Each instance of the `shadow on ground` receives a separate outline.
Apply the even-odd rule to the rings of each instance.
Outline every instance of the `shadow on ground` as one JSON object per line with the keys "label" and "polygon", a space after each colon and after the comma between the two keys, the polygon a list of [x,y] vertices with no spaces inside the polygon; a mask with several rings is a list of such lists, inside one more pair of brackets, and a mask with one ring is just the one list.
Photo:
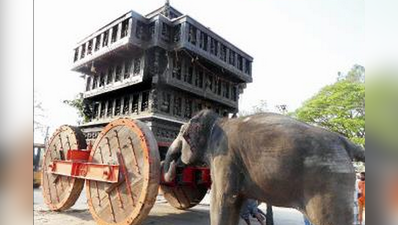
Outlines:
{"label": "shadow on ground", "polygon": [[161,204],[157,204],[151,211],[147,218],[145,220],[143,224],[144,225],[160,224],[165,225],[187,225],[200,224],[205,225],[210,224],[209,215],[209,211],[206,209],[195,208],[190,210],[183,211],[174,209],[166,205]]}

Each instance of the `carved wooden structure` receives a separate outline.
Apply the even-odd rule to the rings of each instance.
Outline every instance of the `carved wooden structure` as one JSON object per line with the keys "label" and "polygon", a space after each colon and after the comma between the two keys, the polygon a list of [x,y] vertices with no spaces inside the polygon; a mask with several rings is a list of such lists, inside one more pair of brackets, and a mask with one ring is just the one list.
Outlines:
{"label": "carved wooden structure", "polygon": [[132,225],[141,224],[148,214],[155,201],[159,187],[167,201],[175,208],[186,209],[195,206],[202,200],[211,184],[209,168],[197,167],[178,167],[175,180],[168,182],[164,181],[160,165],[167,151],[167,148],[176,137],[182,124],[192,117],[194,113],[204,108],[212,108],[222,116],[237,112],[239,95],[245,87],[247,82],[251,82],[251,57],[187,15],[183,15],[167,4],[143,17],[131,10],[81,41],[74,50],[73,70],[84,74],[87,83],[84,95],[85,114],[89,117],[89,121],[79,127],[63,126],[56,131],[48,144],[43,162],[43,193],[45,201],[52,210],[63,210],[72,206],[80,195],[85,180],[89,210],[98,224],[119,225]]}
{"label": "carved wooden structure", "polygon": [[247,82],[252,82],[252,57],[236,47],[206,27],[187,15],[184,15],[168,4],[144,16],[132,11],[121,16],[79,42],[74,51],[73,70],[84,74],[87,82],[84,98],[86,106],[85,112],[91,120],[80,127],[88,139],[95,139],[100,129],[113,119],[122,116],[126,116],[143,121],[151,128],[159,144],[162,156],[166,147],[174,140],[181,124],[185,122],[196,112],[204,108],[212,108],[221,115],[225,116],[238,111],[238,100]]}

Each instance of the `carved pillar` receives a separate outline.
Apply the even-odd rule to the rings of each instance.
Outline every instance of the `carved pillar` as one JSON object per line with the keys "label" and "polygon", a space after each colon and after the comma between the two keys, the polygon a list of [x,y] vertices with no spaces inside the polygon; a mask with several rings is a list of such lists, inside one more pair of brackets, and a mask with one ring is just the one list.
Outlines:
{"label": "carved pillar", "polygon": [[133,94],[130,94],[129,97],[129,102],[127,103],[128,105],[128,110],[127,114],[130,115],[128,114],[132,114],[132,110],[133,98]]}
{"label": "carved pillar", "polygon": [[199,50],[200,46],[200,42],[201,42],[200,36],[202,31],[200,31],[197,27],[196,32],[196,46]]}
{"label": "carved pillar", "polygon": [[109,68],[108,66],[105,70],[104,68],[104,87],[108,85],[108,79],[109,75],[108,77],[109,70]]}
{"label": "carved pillar", "polygon": [[79,50],[78,59],[82,59],[82,57],[83,59],[82,54],[85,44],[83,44],[79,46]]}
{"label": "carved pillar", "polygon": [[[91,89],[91,84],[92,86],[91,82],[92,78],[91,80],[92,77],[87,75],[86,78],[86,91],[90,91]],[[94,79],[94,76],[93,77]]]}
{"label": "carved pillar", "polygon": [[115,114],[116,103],[116,99],[114,99],[110,101],[112,105],[112,110],[111,108],[112,111],[110,117],[113,117]]}
{"label": "carved pillar", "polygon": [[154,41],[155,39],[156,43],[160,38],[161,34],[162,24],[159,20],[156,20],[155,23],[155,28],[153,36],[152,37]]}
{"label": "carved pillar", "polygon": [[148,110],[151,112],[158,112],[158,104],[159,106],[158,102],[159,100],[158,96],[158,92],[156,88],[154,88],[149,92],[148,101]]}
{"label": "carved pillar", "polygon": [[125,114],[124,110],[125,102],[125,96],[122,96],[120,100],[120,115],[124,115]]}
{"label": "carved pillar", "polygon": [[220,58],[220,53],[221,55],[220,51],[221,53],[221,43],[218,41],[216,41],[216,47],[217,55],[216,53],[217,58]]}
{"label": "carved pillar", "polygon": [[108,31],[108,48],[110,46],[112,42],[112,38],[113,28],[110,28]]}
{"label": "carved pillar", "polygon": [[225,63],[229,64],[229,58],[231,53],[229,48],[227,46],[226,51],[226,62]]}
{"label": "carved pillar", "polygon": [[132,36],[133,24],[133,18],[132,17],[128,19],[128,26],[127,30],[128,28],[127,32],[127,36],[131,36],[130,37]]}
{"label": "carved pillar", "polygon": [[207,35],[207,44],[206,48],[208,53],[210,53],[211,45],[211,39],[210,35]]}
{"label": "carved pillar", "polygon": [[172,77],[173,71],[175,71],[175,67],[174,66],[175,62],[174,61],[175,59],[169,54],[167,55],[168,61],[168,69],[166,73],[166,82],[168,83]]}
{"label": "carved pillar", "polygon": [[95,85],[95,78],[97,77],[93,76],[92,79],[91,88],[89,89],[94,90],[95,88],[94,83]]}
{"label": "carved pillar", "polygon": [[94,37],[92,40],[92,54],[96,51],[97,37]]}
{"label": "carved pillar", "polygon": [[186,63],[187,63],[186,61],[188,56],[185,57],[184,55],[184,57],[180,59],[181,63],[180,65],[181,67],[181,75],[180,73],[181,77],[181,80],[184,80],[184,76],[185,77],[187,72],[186,69]]}
{"label": "carved pillar", "polygon": [[79,47],[76,47],[73,52],[73,62],[75,62],[79,60]]}
{"label": "carved pillar", "polygon": [[242,72],[245,73],[246,69],[246,58],[244,57],[242,57]]}
{"label": "carved pillar", "polygon": [[235,53],[235,58],[234,63],[235,61],[234,66],[236,68],[237,68],[238,60],[238,53]]}
{"label": "carved pillar", "polygon": [[122,61],[121,65],[120,80],[123,84],[124,81],[125,67],[126,61]]}
{"label": "carved pillar", "polygon": [[103,106],[101,105],[104,105],[100,102],[99,101],[98,107],[98,111],[96,117],[96,119],[100,119],[101,117],[101,111]]}
{"label": "carved pillar", "polygon": [[142,97],[143,93],[142,91],[138,96],[138,110],[137,108],[138,113],[142,112],[142,105],[143,95]]}
{"label": "carved pillar", "polygon": [[111,67],[112,67],[111,73],[112,72],[110,77],[111,81],[112,82],[108,84],[111,85],[115,82],[115,77],[116,67],[112,65]]}
{"label": "carved pillar", "polygon": [[154,60],[153,64],[154,68],[153,67],[154,71],[154,76],[159,76],[160,68],[159,69],[160,65],[160,54],[159,50],[155,50],[154,53],[154,57],[153,61]]}
{"label": "carved pillar", "polygon": [[109,101],[105,101],[103,105],[104,105],[105,109],[104,107],[104,116],[103,114],[104,118],[106,118],[108,113],[107,114]]}
{"label": "carved pillar", "polygon": [[100,50],[103,46],[104,33],[101,33],[100,36],[100,43],[99,48]]}
{"label": "carved pillar", "polygon": [[189,27],[187,22],[185,22],[181,24],[181,43],[184,44],[187,42],[188,38],[188,32],[189,34],[188,29]]}
{"label": "carved pillar", "polygon": [[136,20],[132,18],[130,18],[129,21],[129,31],[130,39],[134,38],[137,39],[136,36],[136,29],[137,23],[136,25]]}
{"label": "carved pillar", "polygon": [[185,116],[185,99],[182,95],[181,97],[181,105],[180,112],[181,110],[180,114],[183,119]]}
{"label": "carved pillar", "polygon": [[198,75],[197,72],[197,67],[194,63],[192,66],[192,76],[191,81],[192,79],[192,84],[196,87],[198,86],[197,81],[197,79],[196,81]]}
{"label": "carved pillar", "polygon": [[121,39],[122,24],[122,22],[121,22],[116,26],[118,26],[116,40],[117,41]]}
{"label": "carved pillar", "polygon": [[172,93],[171,91],[171,95],[169,105],[170,107],[169,111],[169,115],[174,116],[174,106],[175,92],[173,91]]}
{"label": "carved pillar", "polygon": [[144,72],[145,61],[145,57],[144,56],[140,56],[139,58],[140,62],[139,60],[140,64],[140,66],[139,75],[142,76],[143,76]]}

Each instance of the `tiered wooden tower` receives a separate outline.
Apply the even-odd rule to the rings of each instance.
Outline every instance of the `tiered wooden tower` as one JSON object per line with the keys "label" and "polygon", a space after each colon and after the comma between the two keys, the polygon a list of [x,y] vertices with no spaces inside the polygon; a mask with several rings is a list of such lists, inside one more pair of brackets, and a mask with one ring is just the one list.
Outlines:
{"label": "tiered wooden tower", "polygon": [[98,224],[119,225],[141,225],[155,203],[159,190],[170,205],[182,210],[194,207],[204,198],[211,183],[210,168],[204,167],[180,165],[176,168],[176,175],[174,180],[165,182],[161,165],[168,147],[176,137],[182,124],[203,108],[211,108],[222,116],[237,112],[239,95],[245,87],[247,82],[251,82],[251,57],[190,17],[182,14],[167,4],[144,17],[132,11],[123,15],[81,41],[75,48],[73,70],[84,74],[87,82],[84,98],[84,112],[89,119],[79,128],[65,125],[57,129],[48,143],[42,166],[42,188],[44,200],[50,209],[57,211],[66,210],[76,202],[85,184],[88,206],[91,214]]}
{"label": "tiered wooden tower", "polygon": [[132,11],[125,14],[99,29],[78,43],[74,51],[73,70],[84,74],[87,84],[84,94],[85,112],[89,119],[80,127],[88,140],[94,140],[102,128],[108,123],[118,117],[125,116],[140,120],[146,123],[155,135],[162,158],[165,152],[178,133],[179,127],[198,111],[205,108],[211,108],[222,116],[238,112],[238,99],[247,83],[252,81],[252,64],[253,58],[189,16],[181,13],[166,3],[164,6],[144,16]]}

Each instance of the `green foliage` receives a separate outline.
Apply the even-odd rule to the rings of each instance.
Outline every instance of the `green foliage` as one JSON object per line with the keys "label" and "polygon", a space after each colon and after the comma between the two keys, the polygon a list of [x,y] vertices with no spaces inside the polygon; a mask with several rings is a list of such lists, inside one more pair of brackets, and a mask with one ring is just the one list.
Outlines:
{"label": "green foliage", "polygon": [[365,144],[365,93],[364,74],[365,70],[362,66],[356,65],[345,75],[339,74],[339,77],[336,83],[327,86],[323,88],[314,96],[303,104],[304,105],[295,111],[295,115],[299,120],[337,132],[345,136],[355,143],[363,145]]}
{"label": "green foliage", "polygon": [[78,111],[78,114],[79,118],[83,120],[83,122],[87,122],[89,121],[89,117],[84,113],[85,108],[83,96],[82,94],[79,94],[75,99],[71,100],[65,100],[62,102],[74,108]]}
{"label": "green foliage", "polygon": [[355,64],[347,74],[342,74],[340,71],[338,74],[338,81],[342,81],[343,80],[353,82],[365,83],[365,69],[363,66],[356,64]]}

